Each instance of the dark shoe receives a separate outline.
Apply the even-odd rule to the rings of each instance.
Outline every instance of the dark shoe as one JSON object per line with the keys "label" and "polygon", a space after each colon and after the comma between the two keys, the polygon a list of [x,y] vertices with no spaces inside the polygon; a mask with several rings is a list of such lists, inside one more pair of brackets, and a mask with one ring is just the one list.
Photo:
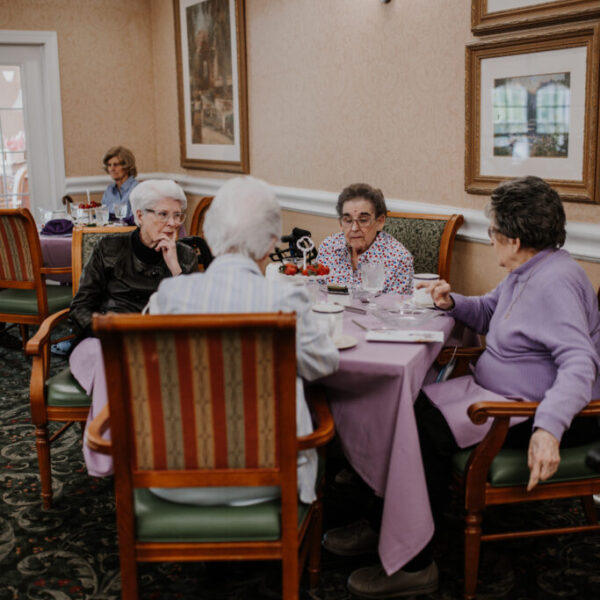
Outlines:
{"label": "dark shoe", "polygon": [[18,350],[23,349],[23,345],[20,339],[10,334],[5,331],[0,331],[0,346],[9,349],[14,350]]}
{"label": "dark shoe", "polygon": [[323,547],[331,553],[341,556],[355,556],[377,552],[378,538],[378,533],[373,530],[368,521],[365,520],[352,523],[346,526],[333,529],[326,532],[323,538]]}
{"label": "dark shoe", "polygon": [[357,596],[372,599],[381,599],[433,593],[438,589],[438,569],[436,563],[432,562],[427,568],[414,572],[408,572],[401,569],[388,576],[381,566],[364,567],[354,571],[350,576],[347,583],[347,587],[350,592]]}

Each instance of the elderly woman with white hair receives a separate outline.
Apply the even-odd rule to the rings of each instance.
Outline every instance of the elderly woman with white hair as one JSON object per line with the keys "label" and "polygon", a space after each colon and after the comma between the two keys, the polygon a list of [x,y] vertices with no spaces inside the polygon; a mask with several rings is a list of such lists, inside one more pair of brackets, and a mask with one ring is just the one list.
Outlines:
{"label": "elderly woman with white hair", "polygon": [[[215,257],[205,272],[188,277],[163,281],[150,301],[150,313],[220,313],[295,312],[297,317],[296,336],[297,373],[301,378],[311,381],[331,373],[338,368],[339,354],[331,339],[319,327],[313,315],[309,298],[304,288],[266,279],[264,275],[269,256],[281,235],[281,218],[279,205],[272,188],[264,182],[251,177],[240,177],[229,180],[222,186],[213,200],[204,221],[206,241]],[[248,503],[268,500],[279,495],[279,488],[187,488],[153,489],[154,493],[166,500],[184,503],[208,505]],[[300,501],[311,502],[315,499],[316,455],[314,449],[300,453],[298,473],[298,488]],[[304,396],[302,380],[298,377],[296,388],[296,417],[298,435],[304,435],[312,432],[312,424]]]}
{"label": "elderly woman with white hair", "polygon": [[[93,313],[136,313],[142,310],[163,279],[197,271],[197,256],[189,246],[176,241],[176,232],[185,219],[186,197],[181,187],[171,180],[148,180],[135,187],[130,196],[135,222],[138,227],[129,233],[108,235],[99,241],[83,270],[77,293],[71,303],[70,319],[78,341],[69,359],[72,374],[93,399],[88,423],[106,403],[106,387],[99,340],[92,337],[91,324]],[[112,458],[91,452],[84,444],[84,453],[89,474],[96,476],[103,476],[112,473]]]}

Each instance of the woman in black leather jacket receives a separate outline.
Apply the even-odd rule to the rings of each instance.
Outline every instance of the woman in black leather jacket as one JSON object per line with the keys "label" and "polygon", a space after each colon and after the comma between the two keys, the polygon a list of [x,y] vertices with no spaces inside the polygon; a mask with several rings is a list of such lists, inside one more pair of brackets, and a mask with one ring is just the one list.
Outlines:
{"label": "woman in black leather jacket", "polygon": [[[80,340],[68,358],[72,374],[92,400],[88,419],[88,423],[107,402],[107,384],[99,339],[92,337],[91,326],[92,314],[110,312],[123,313],[140,312],[163,278],[198,272],[198,260],[193,248],[175,240],[176,233],[183,222],[187,203],[183,190],[175,182],[166,180],[150,180],[141,183],[131,192],[130,199],[137,229],[128,234],[108,236],[100,240],[84,268],[78,291],[71,304],[71,320]],[[83,451],[88,471],[92,476],[106,476],[112,472],[112,457],[94,453],[84,444]]]}
{"label": "woman in black leather jacket", "polygon": [[79,339],[90,336],[92,315],[95,312],[105,313],[109,312],[124,313],[141,312],[151,295],[157,288],[162,279],[180,274],[198,272],[196,253],[188,245],[175,241],[176,233],[185,218],[186,198],[180,186],[169,180],[150,180],[140,183],[132,192],[130,198],[137,229],[128,234],[110,235],[100,240],[84,268],[77,293],[71,304],[70,318]]}

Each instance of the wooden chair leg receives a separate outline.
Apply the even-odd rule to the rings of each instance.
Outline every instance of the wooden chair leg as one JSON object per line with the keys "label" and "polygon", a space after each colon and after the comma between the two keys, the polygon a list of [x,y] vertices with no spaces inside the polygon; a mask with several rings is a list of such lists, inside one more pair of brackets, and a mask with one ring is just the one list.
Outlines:
{"label": "wooden chair leg", "polygon": [[465,518],[465,540],[464,573],[465,577],[464,588],[464,598],[467,600],[474,600],[476,597],[476,591],[481,541],[481,527],[482,517],[481,512],[469,511]]}
{"label": "wooden chair leg", "polygon": [[52,480],[50,454],[50,447],[48,435],[47,423],[35,425],[36,446],[38,461],[38,465],[40,476],[42,501],[44,510],[50,509],[52,504]]}
{"label": "wooden chair leg", "polygon": [[26,344],[28,340],[28,326],[25,324],[20,324],[19,326],[22,339],[23,348],[25,348]]}
{"label": "wooden chair leg", "polygon": [[299,574],[298,569],[299,565],[298,556],[298,547],[288,549],[282,560],[282,597],[286,600],[299,600]]}
{"label": "wooden chair leg", "polygon": [[321,540],[323,520],[323,505],[320,498],[315,501],[313,523],[311,528],[308,553],[308,564],[307,568],[309,577],[309,588],[312,589],[318,586],[320,573],[321,545]]}
{"label": "wooden chair leg", "polygon": [[591,524],[598,524],[598,515],[593,496],[582,496],[581,498],[588,523]]}

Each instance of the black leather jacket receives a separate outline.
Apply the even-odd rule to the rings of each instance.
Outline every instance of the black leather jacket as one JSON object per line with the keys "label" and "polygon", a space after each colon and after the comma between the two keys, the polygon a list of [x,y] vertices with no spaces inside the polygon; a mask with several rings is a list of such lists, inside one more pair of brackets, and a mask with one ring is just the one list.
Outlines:
{"label": "black leather jacket", "polygon": [[[70,319],[79,339],[91,335],[91,321],[93,312],[105,313],[109,312],[122,313],[141,312],[152,293],[156,291],[161,280],[172,275],[161,255],[157,253],[157,257],[140,247],[139,230],[135,230],[128,234],[109,235],[99,241],[83,270],[78,290],[71,303]],[[177,252],[179,263],[184,274],[198,272],[198,264],[195,252],[187,245],[177,242]],[[151,259],[154,264],[144,261],[143,258]]]}

